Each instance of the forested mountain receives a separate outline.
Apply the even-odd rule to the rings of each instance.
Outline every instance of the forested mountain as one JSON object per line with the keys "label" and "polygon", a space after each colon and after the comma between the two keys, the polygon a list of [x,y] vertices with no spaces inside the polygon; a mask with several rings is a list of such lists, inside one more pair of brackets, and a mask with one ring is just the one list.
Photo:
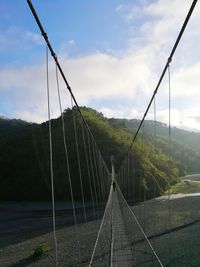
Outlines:
{"label": "forested mountain", "polygon": [[[199,162],[200,158],[200,133],[192,132],[176,128],[177,127],[171,127],[171,140],[170,155],[173,159],[178,161],[185,166],[182,167],[187,172],[200,172],[200,166]],[[150,120],[146,120],[140,132],[140,136],[145,140],[145,144],[149,142],[155,144],[158,149],[161,149],[164,154],[169,155],[169,129],[167,125],[160,122],[156,122],[156,131],[154,121]],[[123,129],[133,135],[140,124],[140,120],[133,119],[129,120],[125,119],[117,119],[111,118],[113,119],[109,119],[110,123]]]}
{"label": "forested mountain", "polygon": [[[50,181],[49,148],[48,121],[41,124],[29,123],[19,120],[10,120],[0,117],[0,200],[47,200],[51,198]],[[132,152],[135,158],[135,169],[142,171],[144,180],[146,181],[145,186],[149,187],[149,192],[151,192],[151,187],[148,180],[153,174],[165,188],[167,179],[171,183],[175,183],[179,177],[189,172],[198,172],[200,159],[198,148],[194,141],[198,143],[200,139],[199,135],[195,133],[191,133],[178,129],[172,128],[172,151],[170,160],[168,154],[168,144],[167,127],[159,122],[157,125],[157,139],[154,138],[153,131],[154,126],[152,121],[147,121]],[[133,135],[139,123],[137,120],[106,119],[101,113],[89,108],[83,107],[82,111],[88,123],[108,167],[110,167],[110,154],[115,156],[116,171],[118,169],[130,144]],[[53,161],[56,199],[63,200],[70,199],[69,186],[66,177],[67,169],[63,146],[61,118],[52,119]],[[67,109],[64,113],[64,117],[66,128],[66,136],[73,187],[76,188],[75,193],[75,199],[80,199],[79,178],[77,165],[74,134],[74,126],[72,118],[72,109]],[[76,119],[77,130],[83,178],[83,184],[84,188],[88,188],[88,180],[86,167],[84,163],[85,158],[84,151],[81,120],[75,107],[74,112]],[[86,196],[89,200],[90,194],[86,191]]]}
{"label": "forested mountain", "polygon": [[[200,152],[200,133],[187,131],[176,127],[171,127],[171,139],[177,143],[184,146],[197,152]],[[126,120],[128,119],[117,119],[113,118],[109,120],[111,123],[116,124],[123,128],[123,129],[132,133],[137,129],[140,123],[140,120],[134,119]],[[163,123],[159,122],[156,122],[156,135],[159,137],[163,137],[167,139],[168,139],[169,134],[169,130],[167,125]],[[147,134],[154,135],[154,125],[155,127],[154,121],[150,120],[146,120],[144,123],[144,134],[146,133]]]}

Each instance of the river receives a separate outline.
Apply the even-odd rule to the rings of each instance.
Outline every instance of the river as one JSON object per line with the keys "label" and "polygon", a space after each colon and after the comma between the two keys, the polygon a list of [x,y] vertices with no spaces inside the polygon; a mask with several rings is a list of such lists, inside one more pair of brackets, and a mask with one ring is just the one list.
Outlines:
{"label": "river", "polygon": [[[39,235],[45,233],[52,231],[52,206],[51,202],[0,202],[0,248],[4,247],[8,245],[17,243],[25,240]],[[56,227],[64,227],[69,226],[74,224],[74,220],[72,207],[70,202],[55,202],[56,218]],[[81,201],[75,203],[76,211],[76,215],[77,223],[82,223],[84,220],[84,215]],[[86,202],[86,213],[88,221],[93,220],[93,211],[92,207],[91,202]],[[98,212],[97,217],[102,216],[102,212]]]}

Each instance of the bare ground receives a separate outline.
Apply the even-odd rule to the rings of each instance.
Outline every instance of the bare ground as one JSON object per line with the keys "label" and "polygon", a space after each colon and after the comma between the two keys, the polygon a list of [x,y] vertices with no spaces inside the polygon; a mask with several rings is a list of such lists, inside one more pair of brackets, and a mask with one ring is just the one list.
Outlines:
{"label": "bare ground", "polygon": [[[200,266],[200,197],[191,197],[169,200],[151,200],[137,206],[133,207],[134,212],[138,218],[143,228],[147,234],[155,250],[164,264],[164,266],[172,266],[187,267],[191,266],[195,267]],[[28,266],[33,267],[50,266],[55,266],[54,242],[52,232],[44,233],[34,237],[31,233],[29,238],[26,232],[26,240],[19,242],[11,240],[9,245],[3,240],[4,245],[0,248],[0,267],[21,267]],[[83,224],[78,224],[78,235],[80,254],[78,248],[77,237],[75,227],[73,226],[58,228],[56,232],[58,243],[58,258],[59,266],[88,266],[89,260],[91,256],[100,223],[100,219]],[[133,251],[137,258],[137,266],[157,266],[151,255],[151,251],[141,234],[136,234],[139,231],[133,223],[133,232],[135,231],[133,242]],[[34,249],[42,242],[46,243],[49,248],[49,252],[40,258],[33,258]],[[5,223],[3,224],[5,233],[9,236],[9,218],[3,218],[8,221],[7,233]],[[10,235],[11,239],[16,237]]]}
{"label": "bare ground", "polygon": [[[54,240],[52,232],[51,233],[47,233],[37,237],[32,238],[17,244],[12,245],[5,247],[0,250],[0,267],[18,267],[29,266],[33,267],[40,266],[55,266],[55,257]],[[67,227],[56,231],[57,240],[58,244],[58,256],[59,266],[83,266],[88,263],[93,249],[100,221],[91,222],[84,224],[78,226],[78,238],[79,242],[77,242],[77,238],[75,227]],[[34,257],[33,256],[34,249],[42,242],[48,245],[49,249],[48,253],[40,258]],[[78,246],[81,249],[79,254]]]}

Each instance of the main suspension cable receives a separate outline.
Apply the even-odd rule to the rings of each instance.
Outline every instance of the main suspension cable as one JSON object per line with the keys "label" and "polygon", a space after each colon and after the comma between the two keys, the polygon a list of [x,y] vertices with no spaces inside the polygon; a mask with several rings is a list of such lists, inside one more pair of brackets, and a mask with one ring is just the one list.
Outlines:
{"label": "main suspension cable", "polygon": [[138,128],[128,149],[127,153],[131,150],[140,130],[142,125],[143,125],[145,119],[150,108],[154,98],[157,93],[157,92],[164,77],[169,65],[171,62],[173,58],[175,52],[180,41],[188,23],[190,18],[192,14],[196,4],[198,0],[193,0],[192,4],[189,10],[184,22],[177,38],[169,56],[164,68],[162,72],[159,80],[154,91],[149,103],[141,121]]}
{"label": "main suspension cable", "polygon": [[[38,26],[45,41],[47,46],[48,47],[55,62],[59,71],[70,94],[77,108],[77,109],[81,116],[83,121],[87,128],[91,136],[95,143],[97,143],[96,142],[94,137],[86,120],[81,111],[81,109],[73,93],[65,75],[59,62],[56,54],[54,51],[52,46],[50,42],[47,34],[45,31],[41,22],[33,5],[31,0],[27,0],[27,2],[34,18]],[[98,148],[98,145],[96,144],[97,146]],[[100,150],[99,147],[98,149]]]}

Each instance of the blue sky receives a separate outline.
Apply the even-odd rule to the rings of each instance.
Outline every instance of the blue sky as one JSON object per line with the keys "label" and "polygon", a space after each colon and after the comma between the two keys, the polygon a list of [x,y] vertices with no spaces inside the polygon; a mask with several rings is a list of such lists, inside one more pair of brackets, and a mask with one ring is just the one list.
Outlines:
{"label": "blue sky", "polygon": [[[58,51],[67,48],[70,56],[76,57],[80,55],[91,53],[97,50],[105,51],[112,50],[116,50],[126,48],[127,44],[126,22],[115,12],[115,8],[122,2],[118,1],[105,1],[81,1],[51,0],[49,1],[33,1],[33,3],[54,47]],[[39,34],[37,26],[31,14],[28,6],[25,0],[14,1],[12,0],[3,0],[1,3],[0,10],[2,15],[0,19],[0,30],[10,41],[10,50],[8,54],[7,42],[5,45],[6,47],[1,48],[1,64],[11,64],[16,61],[20,64],[24,64],[29,60],[33,60],[35,56],[42,52],[39,46],[33,45],[31,42],[31,36],[25,40],[23,36],[24,32]],[[76,46],[70,48],[70,41],[76,41]],[[20,59],[20,55],[27,56]],[[21,45],[14,46],[19,43],[22,41]],[[131,3],[131,1],[124,1],[127,3]]]}
{"label": "blue sky", "polygon": [[[62,65],[69,82],[80,105],[86,105],[97,109],[109,117],[141,118],[152,93],[185,17],[192,2],[187,0],[154,0],[110,1],[50,0],[46,1],[32,0],[34,5]],[[12,118],[19,118],[30,121],[41,122],[47,120],[45,56],[45,45],[27,4],[25,0],[1,0],[0,9],[0,115]],[[200,124],[198,118],[200,114],[200,53],[199,49],[200,35],[200,6],[198,2],[190,22],[171,65],[172,73],[172,124],[179,127],[195,130],[200,130]],[[157,97],[158,119],[166,123],[168,114],[167,107],[167,76],[163,82]],[[59,113],[55,82],[55,66],[51,60],[50,64],[51,110],[52,117],[58,117]],[[70,98],[63,83],[61,82],[62,99],[64,108],[70,105]],[[152,109],[148,117],[152,118]]]}

